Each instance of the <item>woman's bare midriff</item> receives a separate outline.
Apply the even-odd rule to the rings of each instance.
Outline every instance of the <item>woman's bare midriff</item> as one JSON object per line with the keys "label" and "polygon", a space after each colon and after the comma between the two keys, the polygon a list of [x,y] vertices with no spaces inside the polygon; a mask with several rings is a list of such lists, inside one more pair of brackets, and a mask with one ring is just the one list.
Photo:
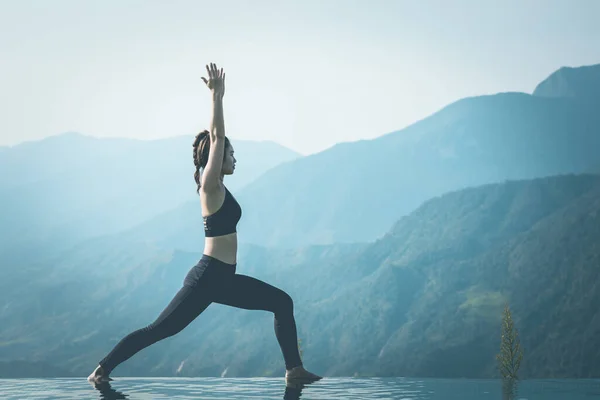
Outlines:
{"label": "woman's bare midriff", "polygon": [[236,264],[237,248],[237,233],[231,233],[231,234],[215,237],[209,237],[205,238],[204,254],[208,255],[221,261],[228,264]]}

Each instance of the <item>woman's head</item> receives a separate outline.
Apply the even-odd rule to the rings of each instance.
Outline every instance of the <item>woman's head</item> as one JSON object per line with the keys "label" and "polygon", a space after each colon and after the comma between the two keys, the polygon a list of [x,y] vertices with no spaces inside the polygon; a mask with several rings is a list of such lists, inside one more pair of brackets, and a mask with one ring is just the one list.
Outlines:
{"label": "woman's head", "polygon": [[[210,149],[210,141],[209,132],[205,130],[196,135],[193,145],[193,151],[194,163],[196,170],[194,176],[197,186],[197,190],[199,193],[200,185],[200,169],[205,168],[208,161]],[[224,175],[230,175],[234,172],[236,160],[234,156],[234,150],[228,138],[226,136],[225,143],[224,156],[221,173]]]}

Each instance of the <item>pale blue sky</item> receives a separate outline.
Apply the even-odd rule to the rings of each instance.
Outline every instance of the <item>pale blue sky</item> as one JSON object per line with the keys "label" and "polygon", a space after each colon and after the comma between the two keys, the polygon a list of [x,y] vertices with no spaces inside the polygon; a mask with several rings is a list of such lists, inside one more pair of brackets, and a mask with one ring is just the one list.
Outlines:
{"label": "pale blue sky", "polygon": [[209,116],[209,94],[201,79],[206,63],[213,61],[224,67],[228,77],[225,110],[227,134],[234,139],[273,140],[305,154],[320,151],[338,142],[372,138],[404,127],[463,97],[509,91],[531,92],[537,83],[560,66],[576,66],[600,63],[600,1],[572,0],[398,0],[206,1],[112,0],[94,1],[72,0],[0,0],[0,88],[0,145],[11,145],[72,130],[96,137],[118,136],[146,139],[191,134],[207,127]]}

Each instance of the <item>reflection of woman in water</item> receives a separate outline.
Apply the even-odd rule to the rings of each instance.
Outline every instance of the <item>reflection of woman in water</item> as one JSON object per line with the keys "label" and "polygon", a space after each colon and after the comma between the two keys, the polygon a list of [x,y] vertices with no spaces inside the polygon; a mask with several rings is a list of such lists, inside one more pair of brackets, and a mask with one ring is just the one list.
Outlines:
{"label": "reflection of woman in water", "polygon": [[293,301],[287,293],[258,279],[236,273],[237,236],[236,226],[241,216],[241,207],[223,183],[224,175],[233,175],[236,160],[233,147],[225,135],[222,102],[225,89],[225,75],[222,68],[218,70],[214,63],[207,67],[208,79],[202,78],[212,93],[212,114],[210,132],[204,131],[197,135],[193,144],[194,162],[197,170],[194,175],[200,197],[206,238],[203,255],[197,264],[189,272],[185,278],[181,289],[153,323],[124,337],[100,363],[87,380],[97,383],[110,380],[109,375],[114,368],[141,350],[165,338],[175,335],[188,325],[213,302],[243,309],[269,311],[274,313],[275,333],[285,360],[287,380],[310,383],[321,378],[305,370],[299,354],[295,321],[293,311]]}
{"label": "reflection of woman in water", "polygon": [[[102,381],[103,382],[94,383],[94,388],[100,392],[100,399],[105,400],[118,400],[129,399],[128,395],[120,391],[113,389],[109,381]],[[299,400],[301,397],[304,384],[287,379],[283,399],[284,400]],[[199,385],[198,387],[189,387],[190,391],[203,387]],[[246,386],[249,386],[247,382],[245,382]],[[261,388],[259,385],[257,389]]]}

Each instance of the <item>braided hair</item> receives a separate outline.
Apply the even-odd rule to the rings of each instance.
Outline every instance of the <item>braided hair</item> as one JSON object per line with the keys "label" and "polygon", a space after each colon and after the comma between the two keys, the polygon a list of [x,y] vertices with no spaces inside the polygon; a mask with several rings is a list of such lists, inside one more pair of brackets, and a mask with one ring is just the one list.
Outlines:
{"label": "braided hair", "polygon": [[[201,186],[200,177],[200,169],[206,167],[208,161],[210,150],[210,140],[209,133],[206,129],[196,135],[193,144],[193,157],[195,168],[194,178],[197,186],[197,192],[198,194]],[[230,146],[229,140],[226,136],[225,141],[225,150]],[[225,151],[223,157],[225,158]]]}

